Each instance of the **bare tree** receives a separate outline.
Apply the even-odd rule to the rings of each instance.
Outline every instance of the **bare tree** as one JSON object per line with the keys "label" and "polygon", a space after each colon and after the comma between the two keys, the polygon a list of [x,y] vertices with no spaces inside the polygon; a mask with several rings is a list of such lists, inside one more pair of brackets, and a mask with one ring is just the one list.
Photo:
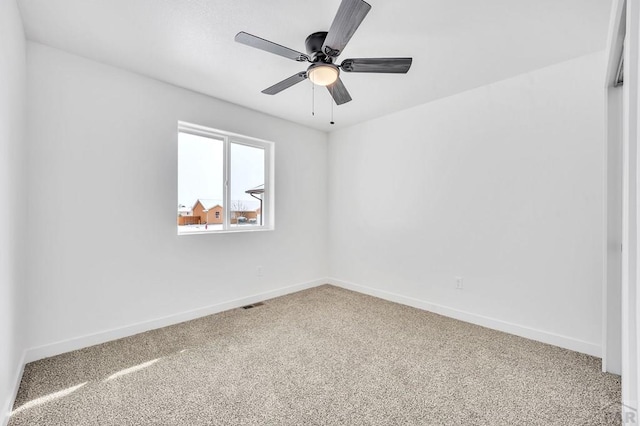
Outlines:
{"label": "bare tree", "polygon": [[232,213],[232,217],[233,219],[237,219],[238,217],[242,216],[248,211],[246,205],[243,201],[239,200],[235,200],[237,201],[232,201],[231,209]]}

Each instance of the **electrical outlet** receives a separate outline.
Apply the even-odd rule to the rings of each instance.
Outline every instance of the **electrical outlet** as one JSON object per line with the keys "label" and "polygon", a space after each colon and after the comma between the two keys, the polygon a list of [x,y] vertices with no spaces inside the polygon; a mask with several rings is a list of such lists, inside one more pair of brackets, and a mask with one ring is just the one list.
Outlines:
{"label": "electrical outlet", "polygon": [[463,278],[461,277],[455,277],[456,290],[457,289],[463,289]]}
{"label": "electrical outlet", "polygon": [[256,268],[256,272],[258,277],[262,277],[263,275],[263,267],[261,266],[257,266]]}

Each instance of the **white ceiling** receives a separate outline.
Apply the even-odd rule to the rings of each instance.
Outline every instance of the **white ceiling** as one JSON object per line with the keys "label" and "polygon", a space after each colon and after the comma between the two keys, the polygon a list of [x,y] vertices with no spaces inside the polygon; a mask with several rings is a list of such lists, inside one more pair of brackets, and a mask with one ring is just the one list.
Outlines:
{"label": "white ceiling", "polygon": [[306,68],[305,64],[293,61],[236,43],[233,38],[238,31],[245,31],[305,53],[304,40],[312,32],[328,30],[341,0],[19,0],[28,39],[276,116],[326,131],[340,128],[424,103],[605,48],[611,0],[369,0],[372,9],[339,58],[411,56],[415,59],[408,75],[343,73],[342,78],[354,101],[334,108],[335,126],[330,125],[330,96],[323,87],[316,90],[316,115],[311,117],[311,82],[305,81],[275,96],[263,95],[261,90]]}

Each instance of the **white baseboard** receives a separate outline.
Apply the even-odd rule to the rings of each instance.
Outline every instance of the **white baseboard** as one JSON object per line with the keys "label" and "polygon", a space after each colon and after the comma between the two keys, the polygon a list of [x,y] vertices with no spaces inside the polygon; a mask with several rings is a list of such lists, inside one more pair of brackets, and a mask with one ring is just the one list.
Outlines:
{"label": "white baseboard", "polygon": [[0,425],[5,426],[8,424],[15,400],[17,395],[24,371],[26,355],[26,351],[23,351],[20,361],[16,367],[16,371],[12,382],[13,386],[10,394],[6,402],[3,402],[3,405],[0,417]]}
{"label": "white baseboard", "polygon": [[28,349],[23,364],[68,352],[118,339],[141,333],[147,331],[180,323],[213,314],[292,293],[328,283],[325,278],[293,285],[241,298],[167,316],[126,326],[103,331]]}
{"label": "white baseboard", "polygon": [[455,309],[449,307],[402,295],[332,278],[328,278],[327,283],[346,289],[402,304],[485,327],[556,346],[601,358],[601,346],[581,340],[504,321]]}
{"label": "white baseboard", "polygon": [[27,350],[25,355],[23,364],[52,356],[144,332],[232,309],[314,287],[327,283],[347,289],[442,315],[467,322],[560,347],[594,356],[601,357],[601,349],[599,345],[557,334],[455,309],[426,301],[333,278],[325,278],[281,288],[209,306],[127,326],[104,331],[33,348]]}

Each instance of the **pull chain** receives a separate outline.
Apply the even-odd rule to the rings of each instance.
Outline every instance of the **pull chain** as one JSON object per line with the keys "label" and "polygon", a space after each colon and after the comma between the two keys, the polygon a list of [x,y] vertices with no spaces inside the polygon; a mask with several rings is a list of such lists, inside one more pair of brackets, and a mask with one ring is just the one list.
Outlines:
{"label": "pull chain", "polygon": [[331,90],[331,119],[330,124],[332,125],[336,124],[334,122],[333,107],[334,103],[333,92],[334,88],[332,85]]}
{"label": "pull chain", "polygon": [[[333,125],[335,124],[334,119],[334,101],[333,97],[334,91],[334,87],[330,87],[331,99],[330,97],[331,107],[331,119],[330,124]],[[312,116],[315,116],[315,84],[312,83]]]}

